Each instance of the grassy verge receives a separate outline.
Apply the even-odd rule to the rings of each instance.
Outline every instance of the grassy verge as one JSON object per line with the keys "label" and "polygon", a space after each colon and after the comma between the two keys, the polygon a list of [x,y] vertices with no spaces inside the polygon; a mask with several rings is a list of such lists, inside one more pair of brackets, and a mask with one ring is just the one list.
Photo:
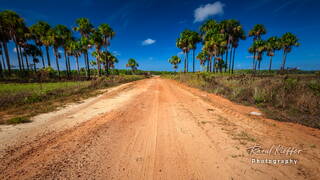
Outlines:
{"label": "grassy verge", "polygon": [[180,73],[175,75],[165,75],[164,77],[173,79],[185,83],[190,86],[223,96],[233,101],[247,105],[254,105],[263,111],[269,117],[278,120],[299,123],[311,127],[320,128],[320,77],[309,75],[275,75],[259,77],[254,77],[250,75],[239,75],[233,76],[204,73],[186,74]]}
{"label": "grassy verge", "polygon": [[103,77],[92,81],[72,82],[43,83],[41,85],[37,83],[28,83],[18,84],[14,83],[2,84],[0,86],[0,124],[15,124],[29,122],[29,118],[40,113],[49,112],[54,110],[59,107],[71,102],[76,102],[89,97],[94,96],[100,93],[99,89],[101,89],[137,80],[143,79],[145,76],[137,75],[115,75],[108,77]]}

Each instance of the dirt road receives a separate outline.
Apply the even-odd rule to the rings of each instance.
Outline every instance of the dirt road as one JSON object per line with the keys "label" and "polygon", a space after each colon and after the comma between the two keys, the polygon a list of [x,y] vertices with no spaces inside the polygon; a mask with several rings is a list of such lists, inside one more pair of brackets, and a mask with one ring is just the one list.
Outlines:
{"label": "dirt road", "polygon": [[[0,126],[0,179],[128,179],[132,180],[155,179],[189,180],[200,179],[320,179],[320,134],[318,130],[294,124],[279,122],[262,117],[249,115],[250,112],[259,112],[255,108],[238,105],[220,97],[191,88],[173,81],[159,78],[152,78],[122,85],[109,90],[104,94],[81,103],[68,106],[59,111],[37,116],[32,123],[14,126]],[[285,164],[272,164],[252,163],[253,159],[266,159],[297,160],[296,164],[292,162]],[[274,145],[269,154],[258,154],[256,150],[252,155],[247,149],[255,145],[260,145],[263,149],[267,150]],[[297,150],[291,154],[280,154],[279,145],[285,150],[287,146]]]}

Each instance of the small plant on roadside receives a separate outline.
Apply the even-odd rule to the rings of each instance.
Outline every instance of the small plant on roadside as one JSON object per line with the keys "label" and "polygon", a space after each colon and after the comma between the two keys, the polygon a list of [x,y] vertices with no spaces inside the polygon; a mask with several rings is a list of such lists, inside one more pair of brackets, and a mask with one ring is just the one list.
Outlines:
{"label": "small plant on roadside", "polygon": [[13,124],[28,123],[32,121],[28,118],[26,117],[15,117],[13,118],[12,118],[8,120],[7,121],[8,124]]}

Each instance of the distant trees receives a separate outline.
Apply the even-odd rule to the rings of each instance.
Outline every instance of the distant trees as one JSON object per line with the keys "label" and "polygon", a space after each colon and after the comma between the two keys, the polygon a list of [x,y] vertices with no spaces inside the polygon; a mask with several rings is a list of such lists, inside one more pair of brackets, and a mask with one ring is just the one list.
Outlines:
{"label": "distant trees", "polygon": [[136,68],[140,66],[139,65],[135,59],[131,58],[130,58],[127,63],[126,66],[126,67],[130,67],[133,73],[138,69]]}
{"label": "distant trees", "polygon": [[[107,70],[111,68],[119,61],[108,50],[111,40],[115,35],[115,33],[109,25],[105,23],[101,24],[95,28],[87,18],[80,18],[75,21],[76,26],[71,29],[64,25],[58,25],[52,28],[47,22],[39,21],[27,28],[23,18],[19,16],[16,12],[10,10],[0,11],[0,54],[1,56],[0,71],[1,76],[7,70],[9,77],[13,66],[9,54],[8,43],[13,42],[15,46],[14,50],[17,54],[18,65],[20,72],[30,69],[28,58],[29,56],[33,57],[32,61],[36,64],[39,60],[38,57],[41,57],[42,67],[51,66],[50,54],[49,51],[52,46],[56,62],[56,66],[59,78],[61,76],[59,59],[61,58],[61,48],[63,51],[67,77],[71,77],[71,69],[70,57],[74,57],[76,60],[76,67],[79,77],[80,75],[80,70],[79,59],[83,53],[84,57],[86,70],[86,76],[90,79],[90,66],[88,52],[90,48],[95,48],[96,65],[98,66],[98,75],[100,76],[102,71],[101,67],[101,63],[105,66],[106,74],[110,72]],[[81,37],[80,39],[74,38],[72,30],[80,33]],[[45,47],[46,61],[43,55],[43,46]]]}
{"label": "distant trees", "polygon": [[181,59],[177,56],[172,56],[168,61],[169,63],[173,65],[173,67],[175,70],[175,72],[178,67],[178,63],[179,65],[181,63]]}
{"label": "distant trees", "polygon": [[[226,72],[233,74],[234,72],[236,49],[238,48],[240,40],[246,40],[246,34],[240,22],[234,19],[228,19],[219,22],[211,19],[204,22],[200,27],[199,32],[193,31],[187,29],[181,32],[176,41],[176,46],[181,49],[184,55],[184,72],[188,72],[188,55],[190,50],[195,51],[197,43],[202,42],[202,49],[196,57],[200,61],[200,65],[206,66],[208,72],[223,72],[222,69]],[[261,64],[264,54],[270,57],[269,68],[268,68],[270,72],[272,68],[272,59],[276,52],[282,49],[283,51],[281,70],[285,70],[286,58],[288,53],[291,52],[292,48],[299,46],[297,37],[291,33],[286,33],[280,38],[274,36],[264,41],[261,37],[267,33],[267,31],[263,24],[257,24],[249,31],[248,36],[253,38],[253,44],[248,48],[249,53],[253,54],[252,66],[253,72],[261,68]],[[194,58],[193,59],[193,73],[194,69]]]}

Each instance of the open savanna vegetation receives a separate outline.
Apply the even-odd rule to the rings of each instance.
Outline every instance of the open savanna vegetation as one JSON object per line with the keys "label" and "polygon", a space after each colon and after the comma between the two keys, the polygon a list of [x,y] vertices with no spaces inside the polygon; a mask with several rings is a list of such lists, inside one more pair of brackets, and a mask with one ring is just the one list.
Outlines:
{"label": "open savanna vegetation", "polygon": [[164,75],[164,77],[173,79],[185,83],[190,86],[204,90],[208,92],[217,94],[236,102],[246,105],[255,106],[264,112],[269,118],[284,121],[298,123],[311,127],[320,128],[320,77],[312,74],[308,75],[304,74],[300,75],[295,74],[281,75],[267,75],[253,76],[250,74],[237,74],[232,76],[230,75],[203,73],[179,73],[175,75]]}
{"label": "open savanna vegetation", "polygon": [[[201,25],[198,32],[187,29],[182,32],[176,42],[176,46],[181,49],[184,55],[184,62],[183,73],[179,73],[171,75],[164,75],[164,77],[170,78],[207,91],[213,93],[221,95],[238,103],[257,106],[273,119],[298,123],[312,127],[320,128],[320,72],[312,71],[301,71],[296,68],[286,68],[287,56],[293,48],[299,46],[298,38],[293,34],[288,32],[280,37],[274,36],[264,40],[262,36],[268,33],[264,25],[260,24],[255,25],[247,34],[240,23],[240,22],[234,19],[219,21],[208,20]],[[248,37],[253,37],[253,44],[249,47],[248,52],[252,54],[252,70],[234,70],[236,51],[241,40],[245,40]],[[282,63],[279,70],[272,69],[272,60],[278,51],[282,51]],[[182,60],[177,56],[173,56],[167,61],[173,65],[175,71]],[[269,66],[261,70],[261,63],[264,56],[269,56]],[[195,59],[199,60],[203,72],[196,72],[195,67]],[[198,55],[194,54],[198,43],[202,43],[202,48]],[[192,70],[189,69],[189,53],[192,52]]]}

